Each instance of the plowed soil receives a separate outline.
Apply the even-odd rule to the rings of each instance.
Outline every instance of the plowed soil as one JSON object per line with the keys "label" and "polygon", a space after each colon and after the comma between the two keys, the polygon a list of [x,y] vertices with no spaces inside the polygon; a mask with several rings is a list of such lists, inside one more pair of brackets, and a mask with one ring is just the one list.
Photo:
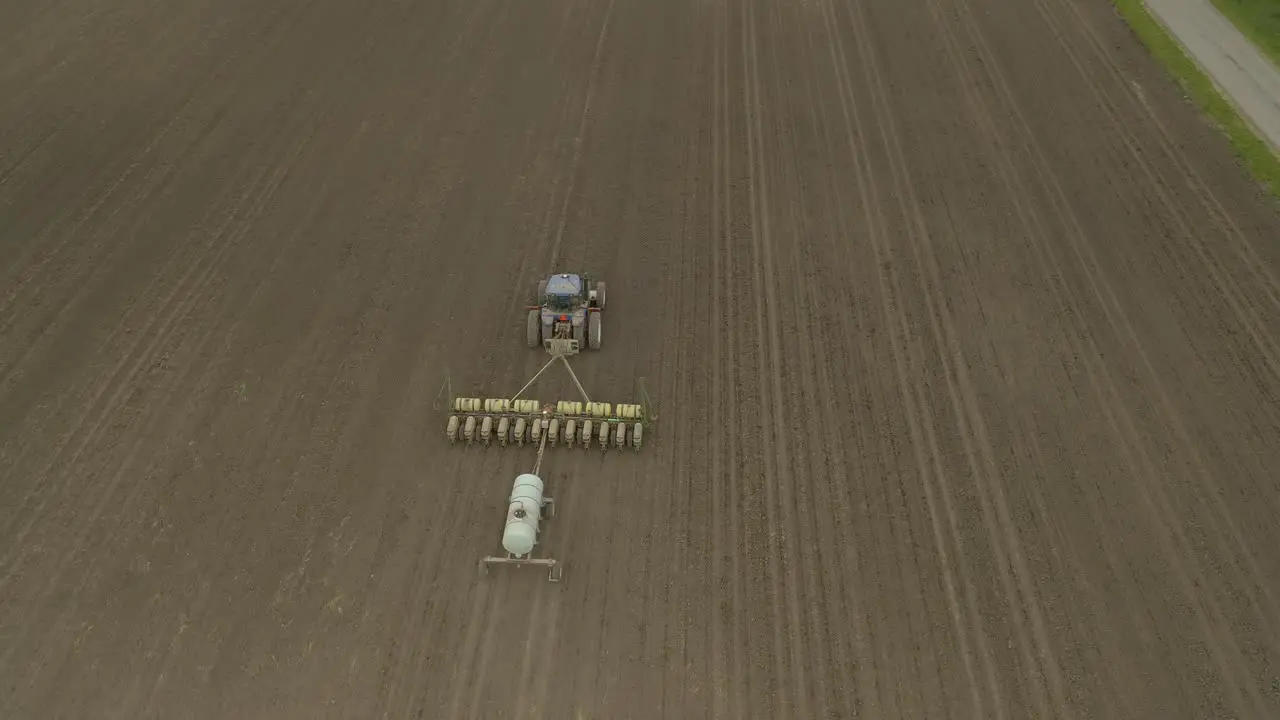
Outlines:
{"label": "plowed soil", "polygon": [[[1007,718],[1276,718],[1280,708],[1280,214],[1102,0],[423,0],[6,1],[0,7],[0,716],[7,718]],[[609,283],[603,348],[573,361],[595,399],[636,401],[642,376],[660,416],[641,453],[555,448],[541,466],[558,514],[544,524],[540,551],[566,563],[560,585],[532,567],[477,572],[478,558],[497,552],[510,482],[536,460],[532,449],[449,446],[437,400],[447,373],[456,393],[510,395],[547,359],[524,345],[524,308],[539,277],[557,270],[586,270]],[[539,400],[574,398],[562,371],[537,387]]]}

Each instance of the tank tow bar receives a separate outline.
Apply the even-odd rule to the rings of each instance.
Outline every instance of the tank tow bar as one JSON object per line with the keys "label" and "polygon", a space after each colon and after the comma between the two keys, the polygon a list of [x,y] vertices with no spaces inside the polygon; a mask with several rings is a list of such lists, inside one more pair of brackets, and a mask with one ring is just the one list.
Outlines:
{"label": "tank tow bar", "polygon": [[[554,498],[541,494],[544,486],[539,475],[551,426],[553,405],[542,408],[542,417],[537,420],[541,429],[537,454],[533,470],[516,478],[509,501],[507,521],[503,537],[505,556],[489,556],[482,558],[479,565],[482,575],[487,575],[489,566],[495,564],[522,565],[547,566],[549,582],[560,582],[564,568],[556,559],[531,557],[544,511],[548,520],[555,515]],[[563,362],[571,377],[586,402],[590,400],[563,353],[555,352],[550,360],[512,398],[518,398],[558,359]]]}
{"label": "tank tow bar", "polygon": [[487,575],[489,566],[495,564],[524,565],[539,565],[548,567],[548,581],[560,582],[563,568],[557,559],[532,557],[532,549],[537,543],[536,539],[539,532],[539,522],[544,516],[548,519],[555,515],[554,498],[542,495],[543,483],[538,475],[549,434],[546,429],[550,423],[550,408],[546,408],[539,422],[543,427],[535,464],[531,473],[522,474],[516,478],[509,501],[507,522],[502,539],[506,556],[488,556],[481,559],[479,566],[482,575]]}
{"label": "tank tow bar", "polygon": [[[601,447],[606,447],[612,425],[615,446],[621,449],[628,438],[636,451],[640,448],[642,423],[653,419],[647,409],[651,404],[641,382],[641,392],[645,399],[644,405],[618,404],[616,418],[611,404],[593,402],[568,361],[574,350],[570,340],[553,339],[549,344],[551,357],[533,377],[509,399],[481,401],[475,398],[454,398],[447,375],[442,391],[449,393],[455,414],[451,417],[448,434],[451,442],[456,439],[461,414],[468,413],[463,435],[468,444],[475,438],[475,413],[481,409],[502,408],[498,412],[507,413],[509,408],[515,408],[517,413],[515,435],[518,444],[523,444],[525,421],[530,421],[532,438],[539,443],[533,472],[519,474],[513,483],[502,540],[505,555],[482,557],[478,563],[481,576],[487,576],[491,564],[546,566],[550,582],[560,582],[564,566],[557,559],[534,557],[533,552],[537,545],[541,521],[555,516],[554,498],[543,495],[544,484],[539,475],[546,448],[557,444],[559,436],[572,445],[576,422],[582,422],[581,444],[585,447],[592,440],[592,418],[599,423],[598,439]],[[536,400],[520,400],[521,396],[558,360],[562,363],[583,399],[581,403],[567,401],[539,406]],[[498,423],[499,445],[505,445],[507,425],[512,416],[503,414]],[[493,417],[489,415],[480,424],[481,439],[487,446]],[[631,426],[630,438],[625,437],[629,422]],[[562,421],[565,425],[563,437],[559,432]]]}

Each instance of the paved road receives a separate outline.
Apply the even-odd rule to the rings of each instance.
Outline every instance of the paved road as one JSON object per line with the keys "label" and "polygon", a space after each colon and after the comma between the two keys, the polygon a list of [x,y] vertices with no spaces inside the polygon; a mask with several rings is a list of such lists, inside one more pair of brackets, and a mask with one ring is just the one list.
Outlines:
{"label": "paved road", "polygon": [[1265,140],[1280,153],[1280,69],[1263,54],[1224,16],[1207,0],[1145,0],[1152,13],[1178,40]]}
{"label": "paved road", "polygon": [[[1103,0],[415,0],[115,0],[8,0],[0,5],[0,718],[550,718],[1260,718],[1280,716],[1280,486],[1280,215]],[[560,586],[531,570],[477,575],[476,559],[497,550],[506,494],[531,451],[449,447],[434,399],[447,368],[457,388],[479,397],[511,393],[543,360],[525,346],[523,305],[539,276],[560,265],[590,269],[610,283],[604,349],[576,363],[586,386],[611,403],[633,398],[634,378],[645,375],[663,416],[641,454],[555,449],[544,472],[559,512],[545,527],[543,550],[567,562]],[[572,395],[559,377],[538,388],[543,401]]]}

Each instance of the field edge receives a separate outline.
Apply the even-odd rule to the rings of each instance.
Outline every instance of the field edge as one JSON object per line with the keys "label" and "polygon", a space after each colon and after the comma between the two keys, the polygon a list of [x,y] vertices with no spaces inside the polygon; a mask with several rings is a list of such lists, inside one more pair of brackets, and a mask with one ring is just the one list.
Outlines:
{"label": "field edge", "polygon": [[1266,188],[1276,199],[1280,199],[1280,159],[1227,98],[1218,89],[1212,80],[1167,29],[1148,12],[1144,0],[1112,0],[1113,6],[1152,55],[1170,74],[1215,126],[1227,136],[1234,151],[1257,181]]}

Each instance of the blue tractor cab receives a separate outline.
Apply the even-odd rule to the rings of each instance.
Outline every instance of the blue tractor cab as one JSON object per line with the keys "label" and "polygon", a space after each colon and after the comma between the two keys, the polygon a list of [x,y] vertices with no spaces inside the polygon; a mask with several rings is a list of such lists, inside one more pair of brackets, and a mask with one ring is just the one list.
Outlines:
{"label": "blue tractor cab", "polygon": [[601,313],[605,305],[605,283],[591,280],[587,275],[572,273],[560,273],[539,282],[534,305],[528,306],[527,327],[527,344],[533,349],[540,345],[552,354],[573,355],[587,347],[597,351],[601,344]]}
{"label": "blue tractor cab", "polygon": [[577,310],[581,303],[583,281],[580,275],[572,274],[562,274],[550,278],[546,281],[544,302],[546,310],[554,312],[571,312]]}

